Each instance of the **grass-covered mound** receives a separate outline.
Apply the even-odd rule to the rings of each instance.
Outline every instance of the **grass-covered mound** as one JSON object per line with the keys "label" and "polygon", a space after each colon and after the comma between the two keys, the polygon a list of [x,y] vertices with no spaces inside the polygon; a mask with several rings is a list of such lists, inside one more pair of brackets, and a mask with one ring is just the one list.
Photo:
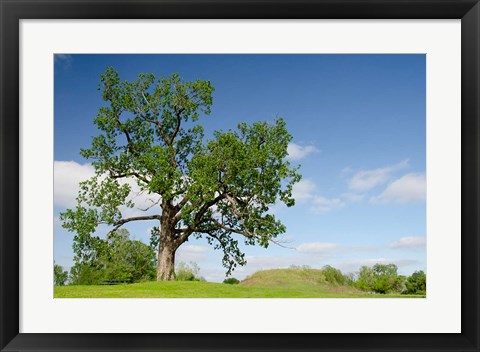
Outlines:
{"label": "grass-covered mound", "polygon": [[290,269],[278,269],[262,270],[255,273],[241,281],[240,285],[247,286],[266,286],[271,287],[297,284],[308,285],[313,285],[326,284],[325,277],[321,269],[288,268]]}
{"label": "grass-covered mound", "polygon": [[324,294],[351,294],[364,296],[365,293],[347,284],[343,277],[340,279],[332,275],[330,271],[322,269],[298,268],[290,268],[286,269],[274,269],[258,271],[241,282],[240,285],[245,286],[270,287],[274,288],[285,287],[293,288],[303,290],[306,292],[321,292]]}

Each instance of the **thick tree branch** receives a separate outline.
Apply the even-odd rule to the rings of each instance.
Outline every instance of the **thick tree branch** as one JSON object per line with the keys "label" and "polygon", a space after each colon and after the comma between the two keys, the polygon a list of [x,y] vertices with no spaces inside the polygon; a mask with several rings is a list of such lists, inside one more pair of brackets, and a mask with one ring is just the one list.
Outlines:
{"label": "thick tree branch", "polygon": [[[192,224],[188,226],[182,234],[176,239],[180,244],[186,241],[188,238],[195,230],[200,223],[203,216],[208,209],[212,206],[216,204],[221,200],[225,198],[225,193],[221,193],[211,201],[204,203],[200,210],[196,214]],[[176,223],[181,220],[181,213],[177,213],[173,221]]]}
{"label": "thick tree branch", "polygon": [[153,200],[149,198],[150,199],[146,199],[152,202],[152,204],[146,208],[142,209],[143,208],[136,208],[141,210],[143,211],[147,211],[156,205],[158,205],[160,202],[162,198],[161,198],[156,201]]}
{"label": "thick tree branch", "polygon": [[123,111],[121,110],[117,111],[119,112],[114,113],[114,117],[119,129],[123,132],[127,140],[127,146],[130,152],[135,155],[138,155],[137,151],[135,150],[131,141],[132,140],[129,132],[120,121],[120,116]]}
{"label": "thick tree branch", "polygon": [[122,219],[114,223],[114,229],[111,230],[114,231],[126,223],[133,221],[150,220],[161,220],[161,216],[159,215],[149,215],[147,216],[141,216],[128,218]]}
{"label": "thick tree branch", "polygon": [[180,202],[176,204],[174,208],[176,213],[177,213],[187,204],[189,200],[187,196],[185,196]]}
{"label": "thick tree branch", "polygon": [[252,238],[255,236],[247,231],[243,231],[239,229],[235,229],[227,226],[224,224],[217,221],[213,219],[209,219],[216,225],[214,227],[210,229],[200,228],[195,228],[192,230],[191,228],[175,229],[175,233],[181,233],[183,234],[191,232],[192,233],[196,232],[203,233],[209,233],[216,230],[221,229],[225,230],[225,231],[239,234],[244,236],[248,238]]}
{"label": "thick tree branch", "polygon": [[[193,226],[196,227],[201,219],[201,218],[210,207],[218,203],[219,201],[224,199],[226,195],[225,193],[221,193],[211,201],[209,202],[204,203],[195,216]],[[177,213],[174,219],[174,222],[177,223],[181,218],[181,214]],[[186,200],[184,198],[182,201]]]}
{"label": "thick tree branch", "polygon": [[144,120],[153,124],[157,126],[164,141],[167,145],[171,145],[169,144],[169,140],[163,129],[163,125],[162,124],[158,119],[158,118],[154,120],[148,118],[142,114],[139,115],[144,119]]}
{"label": "thick tree branch", "polygon": [[170,145],[173,145],[173,142],[178,133],[180,129],[181,123],[181,115],[184,110],[184,108],[180,108],[180,109],[175,108],[175,111],[177,120],[177,124],[175,129],[171,137],[170,141]]}
{"label": "thick tree branch", "polygon": [[136,172],[128,172],[121,174],[114,174],[111,170],[110,173],[110,177],[114,179],[126,178],[131,176],[135,176],[138,179],[146,183],[147,184],[151,181],[147,179],[147,178],[141,175]]}
{"label": "thick tree branch", "polygon": [[231,204],[233,213],[238,217],[242,224],[243,226],[244,218],[244,213],[241,212],[238,208],[238,202],[240,202],[240,200],[229,195],[226,195],[226,197],[230,203]]}
{"label": "thick tree branch", "polygon": [[249,232],[250,231],[243,231],[239,229],[235,229],[225,225],[226,224],[221,223],[218,221],[214,219],[211,219],[211,221],[213,221],[217,227],[218,228],[220,228],[226,231],[235,233],[245,236],[243,237],[252,238],[256,236],[254,234]]}

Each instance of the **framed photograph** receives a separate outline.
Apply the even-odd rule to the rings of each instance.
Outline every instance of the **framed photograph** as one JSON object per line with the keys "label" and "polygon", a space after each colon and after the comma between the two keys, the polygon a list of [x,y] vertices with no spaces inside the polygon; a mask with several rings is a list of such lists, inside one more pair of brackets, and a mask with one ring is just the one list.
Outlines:
{"label": "framed photograph", "polygon": [[295,350],[480,351],[478,179],[480,5],[477,0],[359,1],[129,1],[0,1],[2,31],[1,42],[1,247],[0,345],[1,351],[80,350],[183,350]]}

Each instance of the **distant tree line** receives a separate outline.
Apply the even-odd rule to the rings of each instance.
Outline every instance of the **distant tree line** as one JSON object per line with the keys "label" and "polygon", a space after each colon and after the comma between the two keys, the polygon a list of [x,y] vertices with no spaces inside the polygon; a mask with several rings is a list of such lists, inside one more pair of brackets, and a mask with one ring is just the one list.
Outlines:
{"label": "distant tree line", "polygon": [[334,284],[343,285],[350,285],[364,291],[381,294],[394,293],[426,295],[426,274],[422,271],[415,271],[412,275],[408,276],[399,275],[397,266],[394,264],[376,264],[372,267],[366,266],[362,266],[358,273],[344,274],[338,269],[328,266],[323,268],[326,281]]}

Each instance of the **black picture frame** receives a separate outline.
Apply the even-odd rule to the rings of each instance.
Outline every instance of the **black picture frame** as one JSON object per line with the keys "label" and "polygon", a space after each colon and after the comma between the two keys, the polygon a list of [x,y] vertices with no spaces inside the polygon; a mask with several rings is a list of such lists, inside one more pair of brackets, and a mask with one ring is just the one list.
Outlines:
{"label": "black picture frame", "polygon": [[[479,234],[480,224],[478,214],[479,188],[480,82],[480,6],[477,0],[258,0],[128,0],[124,1],[52,0],[0,0],[1,36],[0,46],[1,58],[0,175],[0,247],[1,251],[0,272],[0,347],[2,351],[104,351],[108,350],[131,351],[193,351],[200,350],[271,351],[276,350],[297,351],[434,351],[480,351],[479,298],[480,294],[479,265]],[[19,180],[19,20],[24,19],[155,19],[159,18],[178,19],[202,18],[207,19],[335,19],[461,19],[462,91],[461,105],[462,125],[461,129],[462,147],[461,165],[462,179],[462,241],[462,275],[461,334],[280,334],[163,334],[19,334]]]}

